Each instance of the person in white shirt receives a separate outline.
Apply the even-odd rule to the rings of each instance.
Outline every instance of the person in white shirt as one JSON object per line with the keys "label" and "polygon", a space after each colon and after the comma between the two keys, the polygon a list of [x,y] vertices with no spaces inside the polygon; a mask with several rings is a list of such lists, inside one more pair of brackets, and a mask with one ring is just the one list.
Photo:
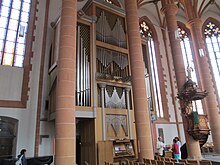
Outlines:
{"label": "person in white shirt", "polygon": [[156,146],[157,152],[159,156],[164,156],[164,149],[165,145],[163,141],[162,137],[159,136],[158,139]]}

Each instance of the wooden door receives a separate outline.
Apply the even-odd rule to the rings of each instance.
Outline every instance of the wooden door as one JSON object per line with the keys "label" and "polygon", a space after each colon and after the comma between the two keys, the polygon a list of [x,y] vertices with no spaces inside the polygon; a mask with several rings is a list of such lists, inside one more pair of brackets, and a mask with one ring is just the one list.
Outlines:
{"label": "wooden door", "polygon": [[90,165],[96,165],[96,159],[95,142],[95,128],[94,119],[84,119],[79,122],[80,126],[80,131],[81,149],[81,165],[83,165],[87,163]]}

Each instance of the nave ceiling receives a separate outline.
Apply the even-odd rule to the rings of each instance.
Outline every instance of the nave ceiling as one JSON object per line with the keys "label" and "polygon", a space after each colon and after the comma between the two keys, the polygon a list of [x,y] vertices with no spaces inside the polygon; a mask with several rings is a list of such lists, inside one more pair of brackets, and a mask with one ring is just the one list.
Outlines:
{"label": "nave ceiling", "polygon": [[[210,12],[217,16],[220,16],[220,0],[176,0],[176,3],[179,9],[177,15],[182,21],[186,21],[186,15],[184,12],[184,5],[191,5],[194,9],[195,13],[192,14],[196,15],[199,19],[205,15]],[[161,14],[160,9],[162,8],[161,1],[162,0],[137,0],[137,4],[139,11],[140,18],[142,16],[146,16],[152,19],[154,26],[162,28],[165,28],[165,19],[163,15]],[[87,2],[92,0],[78,0],[78,11],[82,9],[87,3]],[[120,5],[123,10],[125,6],[124,1],[125,0],[104,0],[107,1],[111,1]]]}

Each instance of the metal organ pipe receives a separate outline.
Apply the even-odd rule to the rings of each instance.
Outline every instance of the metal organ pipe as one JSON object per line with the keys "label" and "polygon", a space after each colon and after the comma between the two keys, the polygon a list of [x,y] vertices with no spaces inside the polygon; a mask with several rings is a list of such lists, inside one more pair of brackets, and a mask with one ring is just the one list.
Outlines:
{"label": "metal organ pipe", "polygon": [[84,45],[84,41],[82,36],[81,35],[82,28],[84,28],[85,27],[78,26],[77,36],[77,56],[76,60],[77,62],[77,66],[76,71],[77,69],[76,77],[77,75],[76,90],[77,94],[76,105],[81,106],[89,106],[90,104],[90,68],[89,57],[89,53],[88,56],[86,51],[87,49]]}

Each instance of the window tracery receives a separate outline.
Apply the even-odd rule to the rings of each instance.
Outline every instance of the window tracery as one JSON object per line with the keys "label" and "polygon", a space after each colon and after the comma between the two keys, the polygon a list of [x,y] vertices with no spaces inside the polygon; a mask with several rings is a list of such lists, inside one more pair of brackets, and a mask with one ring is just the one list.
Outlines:
{"label": "window tracery", "polygon": [[2,2],[1,0],[0,17],[0,34],[1,32],[0,39],[0,61],[1,65],[20,67],[23,67],[23,63],[25,54],[26,37],[27,33],[29,17],[30,8],[31,4],[31,0],[3,0]]}
{"label": "window tracery", "polygon": [[206,38],[209,37],[215,37],[213,36],[218,37],[220,36],[220,30],[218,26],[212,22],[210,21],[206,26],[205,31],[204,29],[204,34]]}
{"label": "window tracery", "polygon": [[140,32],[142,36],[142,37],[146,38],[150,37],[148,38],[152,38],[152,32],[149,27],[145,21],[141,21],[143,22],[140,22]]}
{"label": "window tracery", "polygon": [[162,103],[161,91],[160,88],[158,71],[155,52],[155,47],[153,39],[153,35],[152,31],[149,26],[145,20],[141,20],[139,24],[140,29],[140,33],[142,37],[147,39],[147,44],[149,56],[149,58],[146,62],[145,60],[145,66],[149,66],[150,67],[146,67],[145,72],[146,70],[145,77],[146,85],[149,109],[152,111],[155,109],[158,117],[163,118],[164,116],[163,108]]}
{"label": "window tracery", "polygon": [[[190,39],[189,34],[186,30],[186,29],[180,26],[178,26],[178,33],[179,35],[181,48],[184,62],[186,75],[188,76],[188,79],[190,79],[197,84],[198,84],[198,80],[197,79],[195,67],[193,59],[193,53],[191,47],[191,43]],[[203,114],[204,113],[203,110],[201,100],[196,100],[198,101],[193,101],[193,111],[197,111],[199,114]],[[189,71],[190,69],[190,73],[189,75]]]}
{"label": "window tracery", "polygon": [[[219,100],[220,92],[220,87],[218,84],[218,83],[220,80],[220,31],[219,27],[220,28],[214,21],[210,20],[203,26],[205,26],[204,31],[205,40],[209,56],[209,57],[211,64],[214,77],[214,81],[216,88],[218,97],[217,97]],[[220,100],[217,101],[220,102]]]}

